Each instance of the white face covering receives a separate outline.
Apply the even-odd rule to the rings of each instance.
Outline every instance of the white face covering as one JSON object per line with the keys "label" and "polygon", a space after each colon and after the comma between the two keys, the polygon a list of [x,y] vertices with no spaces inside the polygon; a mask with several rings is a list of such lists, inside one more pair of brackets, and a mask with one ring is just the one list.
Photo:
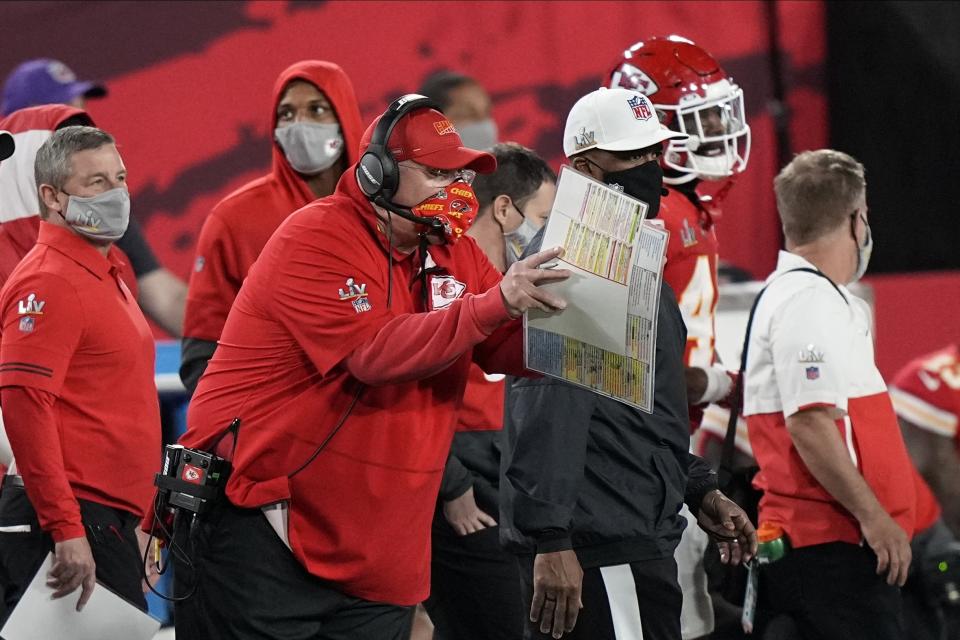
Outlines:
{"label": "white face covering", "polygon": [[497,142],[498,132],[497,126],[494,120],[489,118],[484,120],[462,125],[458,125],[456,128],[464,145],[469,148],[482,151],[491,149]]}
{"label": "white face covering", "polygon": [[872,234],[868,223],[864,221],[866,229],[866,237],[864,245],[861,247],[854,233],[854,239],[857,244],[858,253],[857,256],[857,269],[851,282],[857,282],[864,276],[867,270],[872,253],[873,245]]}
{"label": "white face covering", "polygon": [[275,128],[275,138],[283,151],[292,168],[299,173],[307,175],[315,175],[331,167],[342,155],[344,142],[339,124],[329,124],[302,122],[297,122],[284,127]]}
{"label": "white face covering", "polygon": [[507,267],[520,260],[526,248],[539,231],[540,229],[529,220],[516,204],[512,204],[523,219],[520,225],[515,229],[509,232],[504,232],[506,263]]}
{"label": "white face covering", "polygon": [[129,224],[130,210],[130,198],[126,188],[118,187],[94,196],[85,197],[68,194],[68,200],[65,213],[61,215],[71,228],[81,235],[102,244],[114,242],[122,238]]}

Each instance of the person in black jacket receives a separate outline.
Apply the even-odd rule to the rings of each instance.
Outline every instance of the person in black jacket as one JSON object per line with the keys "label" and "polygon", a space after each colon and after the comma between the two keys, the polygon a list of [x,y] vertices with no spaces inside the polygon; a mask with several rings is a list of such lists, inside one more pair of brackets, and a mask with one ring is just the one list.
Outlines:
{"label": "person in black jacket", "polygon": [[[501,543],[519,556],[525,603],[530,612],[525,638],[569,633],[571,638],[680,640],[681,596],[674,553],[687,520],[678,512],[685,501],[704,529],[716,539],[725,562],[747,561],[756,553],[756,531],[744,512],[717,490],[716,477],[705,461],[689,453],[689,427],[683,358],[686,332],[674,293],[662,282],[656,340],[654,406],[650,414],[553,378],[512,379],[508,385],[500,481]],[[662,187],[662,170],[658,162],[663,140],[679,135],[660,126],[649,100],[635,91],[602,88],[582,98],[572,109],[565,128],[564,149],[574,168],[613,185],[650,205],[649,217],[656,216]],[[541,242],[538,236],[527,249],[534,252]]]}
{"label": "person in black jacket", "polygon": [[[505,390],[504,375],[485,371],[473,364],[469,374],[455,433],[439,492],[439,500],[432,527],[431,596],[423,603],[435,627],[434,640],[520,640],[523,632],[525,613],[522,609],[520,579],[515,556],[501,549],[497,524],[499,468]],[[489,149],[498,162],[496,172],[475,177],[473,184],[479,205],[477,217],[466,234],[473,238],[497,270],[504,273],[518,259],[550,213],[556,191],[556,176],[544,160],[533,151],[514,143],[500,143]],[[480,599],[486,606],[476,606]]]}

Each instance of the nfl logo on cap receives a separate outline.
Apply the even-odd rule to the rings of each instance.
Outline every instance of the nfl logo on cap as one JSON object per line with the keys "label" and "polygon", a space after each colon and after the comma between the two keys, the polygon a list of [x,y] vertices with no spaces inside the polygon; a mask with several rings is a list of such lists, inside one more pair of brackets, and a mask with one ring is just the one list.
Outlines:
{"label": "nfl logo on cap", "polygon": [[651,118],[653,114],[648,102],[640,95],[636,95],[628,100],[628,104],[632,109],[635,118],[639,120],[647,120]]}
{"label": "nfl logo on cap", "polygon": [[811,366],[806,368],[806,378],[809,380],[816,380],[819,378],[820,374],[819,368],[815,366]]}

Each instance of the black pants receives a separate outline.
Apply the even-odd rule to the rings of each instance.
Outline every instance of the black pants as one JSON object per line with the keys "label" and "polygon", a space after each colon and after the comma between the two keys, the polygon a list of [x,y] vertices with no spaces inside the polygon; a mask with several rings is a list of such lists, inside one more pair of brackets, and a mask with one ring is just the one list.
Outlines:
{"label": "black pants", "polygon": [[260,509],[241,509],[224,500],[196,526],[183,546],[194,566],[189,565],[172,549],[175,565],[175,596],[182,596],[195,585],[195,592],[188,600],[175,604],[176,637],[233,640],[254,639],[305,640],[408,640],[414,608],[373,602],[346,595],[306,571],[272,529]]}
{"label": "black pants", "polygon": [[[78,500],[82,519],[95,563],[97,580],[145,612],[147,607],[142,588],[142,560],[136,535],[139,519],[130,513],[85,500]],[[2,595],[0,602],[0,625],[5,621],[54,546],[52,537],[41,530],[36,514],[23,487],[6,486],[0,493],[0,526],[5,528],[29,525],[30,532],[0,532],[0,588]],[[78,599],[80,590],[66,597]]]}
{"label": "black pants", "polygon": [[458,536],[438,509],[433,523],[431,596],[424,604],[435,626],[437,640],[518,640],[522,638],[524,614],[521,598],[520,572],[516,556],[501,549],[499,542],[499,527],[490,527],[466,536]]}
{"label": "black pants", "polygon": [[[676,560],[671,557],[612,566],[584,569],[582,599],[583,605],[573,632],[562,636],[566,639],[578,640],[681,640],[680,618],[682,603],[682,593],[678,582]],[[539,632],[539,624],[529,622],[529,612],[532,601],[533,556],[521,556],[520,561],[526,625],[524,639],[545,639],[553,636]]]}
{"label": "black pants", "polygon": [[883,577],[876,574],[876,556],[869,547],[837,542],[791,550],[784,558],[760,569],[757,621],[761,630],[776,614],[785,614],[792,619],[804,640],[898,640],[906,637],[901,626],[901,599],[899,587],[887,585]]}

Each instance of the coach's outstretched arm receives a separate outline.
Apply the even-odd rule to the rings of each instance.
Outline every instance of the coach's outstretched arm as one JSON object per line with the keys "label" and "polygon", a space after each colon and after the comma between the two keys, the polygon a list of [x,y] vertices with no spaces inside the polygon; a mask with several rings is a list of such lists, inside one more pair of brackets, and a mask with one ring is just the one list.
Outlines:
{"label": "coach's outstretched arm", "polygon": [[[500,282],[478,295],[467,295],[455,301],[447,308],[427,313],[407,314],[390,319],[369,339],[354,349],[344,361],[349,372],[360,381],[373,386],[427,378],[446,369],[466,351],[483,342],[499,328],[531,309],[550,311],[562,310],[567,304],[564,300],[538,285],[565,280],[571,273],[566,270],[537,268],[542,264],[558,257],[563,252],[559,247],[536,254],[511,266]],[[510,332],[520,332],[520,324],[515,322]],[[519,363],[522,354],[518,353],[514,356]]]}

